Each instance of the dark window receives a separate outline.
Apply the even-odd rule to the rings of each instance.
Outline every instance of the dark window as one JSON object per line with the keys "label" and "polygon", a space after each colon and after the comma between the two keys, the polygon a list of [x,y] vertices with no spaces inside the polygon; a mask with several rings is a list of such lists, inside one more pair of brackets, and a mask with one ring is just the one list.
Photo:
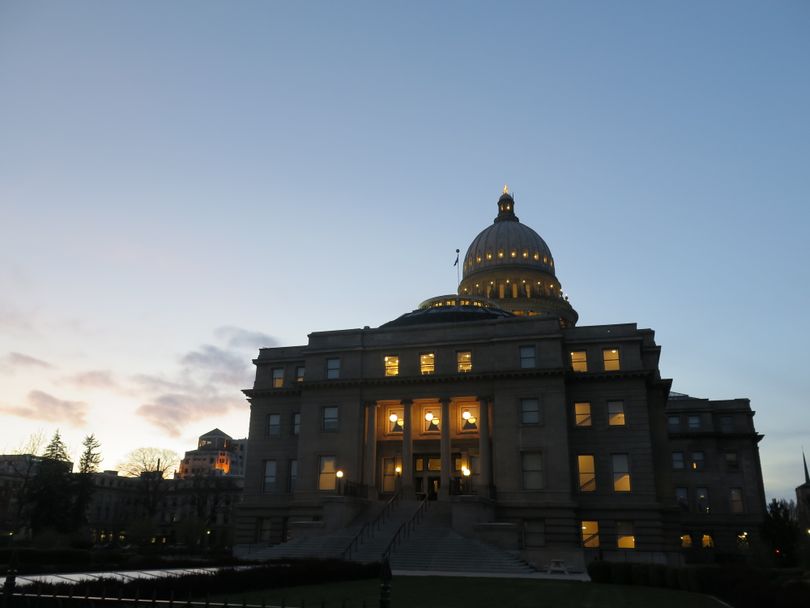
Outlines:
{"label": "dark window", "polygon": [[624,404],[623,401],[610,401],[607,403],[608,409],[608,420],[610,426],[623,426],[626,424],[624,408]]}
{"label": "dark window", "polygon": [[298,460],[289,460],[288,477],[288,492],[294,492],[297,481],[298,473]]}
{"label": "dark window", "polygon": [[674,431],[679,430],[680,424],[680,417],[676,415],[672,415],[667,417],[668,425],[670,431]]}
{"label": "dark window", "polygon": [[710,513],[710,506],[708,494],[708,488],[696,488],[696,503],[698,512],[703,513]]}
{"label": "dark window", "polygon": [[699,415],[688,415],[688,430],[699,430],[701,426],[701,420]]}
{"label": "dark window", "polygon": [[301,414],[296,412],[292,417],[292,435],[299,435],[300,431]]}
{"label": "dark window", "polygon": [[539,401],[538,399],[521,399],[521,420],[522,424],[539,424],[541,420],[541,415]]}
{"label": "dark window", "polygon": [[527,490],[538,490],[543,489],[544,485],[543,466],[543,460],[542,453],[538,452],[525,452],[522,456],[523,487]]}
{"label": "dark window", "polygon": [[743,496],[741,488],[730,488],[730,505],[731,513],[738,514],[744,512]]}
{"label": "dark window", "polygon": [[338,408],[335,406],[331,406],[322,408],[322,430],[331,432],[338,430]]}
{"label": "dark window", "polygon": [[301,383],[304,379],[305,373],[305,367],[303,366],[299,366],[297,367],[296,368],[296,381]]}
{"label": "dark window", "polygon": [[684,511],[689,511],[689,504],[688,489],[685,487],[675,487],[675,495],[676,501],[680,508]]}
{"label": "dark window", "polygon": [[536,368],[536,350],[535,346],[521,346],[519,350],[520,354],[520,367],[524,369]]}
{"label": "dark window", "polygon": [[733,432],[733,420],[732,416],[725,415],[720,417],[721,432],[725,433],[729,433]]}
{"label": "dark window", "polygon": [[738,456],[736,452],[726,452],[725,457],[726,467],[728,471],[735,471],[739,470],[739,465]]}
{"label": "dark window", "polygon": [[672,468],[676,470],[680,470],[684,469],[685,465],[684,460],[684,456],[683,452],[672,452]]}
{"label": "dark window", "polygon": [[266,437],[276,437],[280,436],[281,432],[280,414],[272,413],[267,415],[266,422]]}
{"label": "dark window", "polygon": [[271,492],[275,490],[277,477],[277,469],[275,460],[266,460],[264,463],[264,469],[263,492]]}
{"label": "dark window", "polygon": [[327,358],[326,363],[327,379],[338,379],[340,376],[340,369],[341,363],[339,358]]}

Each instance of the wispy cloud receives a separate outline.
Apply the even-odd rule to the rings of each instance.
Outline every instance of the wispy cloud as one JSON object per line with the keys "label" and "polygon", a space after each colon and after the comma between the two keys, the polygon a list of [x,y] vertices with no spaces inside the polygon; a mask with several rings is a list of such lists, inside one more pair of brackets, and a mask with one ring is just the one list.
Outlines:
{"label": "wispy cloud", "polygon": [[0,358],[0,372],[11,374],[24,369],[41,369],[39,370],[53,369],[55,366],[43,360],[18,352],[11,352]]}
{"label": "wispy cloud", "polygon": [[222,326],[213,331],[218,344],[205,344],[180,356],[178,360],[180,366],[174,373],[161,375],[139,374],[130,378],[146,398],[136,413],[153,425],[173,436],[181,435],[183,425],[202,419],[222,415],[231,410],[246,407],[246,402],[239,389],[252,385],[253,367],[250,359],[257,348],[276,344],[277,340],[266,334],[232,326]]}
{"label": "wispy cloud", "polygon": [[119,385],[112,371],[108,370],[91,370],[72,375],[62,379],[61,382],[66,383],[81,389],[118,389]]}
{"label": "wispy cloud", "polygon": [[233,326],[222,326],[214,330],[214,334],[217,339],[225,343],[227,347],[234,349],[246,348],[255,350],[259,348],[276,346],[278,342],[275,338],[262,332],[249,330]]}
{"label": "wispy cloud", "polygon": [[0,412],[20,417],[51,422],[65,423],[74,426],[83,426],[86,422],[86,416],[88,409],[88,403],[81,401],[72,401],[59,399],[48,393],[38,390],[32,390],[27,397],[27,404],[22,406],[0,406]]}

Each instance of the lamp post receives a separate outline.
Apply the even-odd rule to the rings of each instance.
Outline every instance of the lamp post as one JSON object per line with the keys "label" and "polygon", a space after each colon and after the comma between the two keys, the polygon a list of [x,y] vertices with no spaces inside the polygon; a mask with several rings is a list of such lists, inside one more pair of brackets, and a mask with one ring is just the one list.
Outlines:
{"label": "lamp post", "polygon": [[337,492],[340,496],[342,493],[342,480],[344,476],[344,472],[340,469],[336,471],[337,485]]}

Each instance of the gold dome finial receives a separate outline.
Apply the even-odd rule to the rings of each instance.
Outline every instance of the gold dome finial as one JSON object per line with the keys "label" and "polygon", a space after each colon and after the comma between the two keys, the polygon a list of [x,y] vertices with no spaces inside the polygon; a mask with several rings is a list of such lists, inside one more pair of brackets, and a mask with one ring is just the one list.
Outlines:
{"label": "gold dome finial", "polygon": [[505,184],[503,188],[503,194],[509,194],[509,190],[508,185]]}

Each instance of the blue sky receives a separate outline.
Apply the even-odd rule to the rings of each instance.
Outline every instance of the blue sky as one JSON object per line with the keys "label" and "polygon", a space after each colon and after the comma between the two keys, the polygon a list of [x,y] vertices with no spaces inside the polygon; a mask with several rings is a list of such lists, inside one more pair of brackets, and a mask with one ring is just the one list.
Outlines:
{"label": "blue sky", "polygon": [[654,329],[662,350],[661,369],[676,391],[715,398],[751,397],[761,442],[767,494],[787,497],[801,480],[801,445],[810,446],[807,362],[810,245],[807,238],[810,183],[810,6],[805,2],[544,2],[518,3],[37,2],[8,0],[0,5],[0,406],[3,451],[14,449],[31,432],[61,429],[76,451],[85,431],[99,435],[109,468],[128,450],[145,445],[190,450],[197,435],[216,426],[237,437],[247,434],[248,409],[238,390],[250,383],[250,359],[259,345],[305,343],[308,331],[381,325],[431,296],[455,290],[454,253],[491,222],[503,183],[515,191],[517,214],[549,242],[560,279],[583,324],[631,322]]}

